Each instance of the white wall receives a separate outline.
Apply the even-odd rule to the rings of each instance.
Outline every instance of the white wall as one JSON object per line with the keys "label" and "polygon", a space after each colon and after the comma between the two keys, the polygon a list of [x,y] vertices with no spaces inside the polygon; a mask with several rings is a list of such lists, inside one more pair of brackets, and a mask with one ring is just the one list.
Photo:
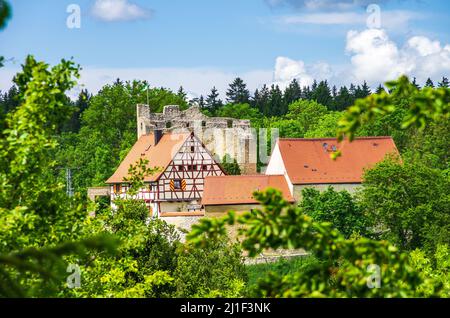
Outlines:
{"label": "white wall", "polygon": [[283,159],[281,153],[278,141],[277,141],[271,156],[265,172],[265,175],[283,175],[285,178],[287,182],[291,195],[294,195],[294,187],[287,173]]}

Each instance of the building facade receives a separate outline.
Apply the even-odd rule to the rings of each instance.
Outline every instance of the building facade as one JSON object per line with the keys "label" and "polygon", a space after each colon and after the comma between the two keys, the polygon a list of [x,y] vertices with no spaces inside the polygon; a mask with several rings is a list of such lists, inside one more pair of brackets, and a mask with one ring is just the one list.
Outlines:
{"label": "building facade", "polygon": [[222,176],[208,176],[205,180],[205,189],[201,203],[205,210],[205,216],[221,216],[232,210],[236,212],[243,212],[261,208],[260,202],[255,199],[253,193],[256,191],[263,191],[269,188],[273,188],[279,190],[287,201],[293,203],[294,199],[291,194],[286,180],[283,175],[263,175],[258,175]]}
{"label": "building facade", "polygon": [[[316,138],[312,139],[302,138],[294,138],[278,139],[266,170],[266,175],[284,175],[291,193],[297,201],[301,200],[303,188],[310,187],[325,191],[330,185],[338,191],[343,190],[353,193],[360,187],[365,169],[371,168],[377,163],[382,161],[388,154],[400,156],[392,137],[360,137],[351,142],[345,141],[337,143],[336,138]],[[336,151],[341,151],[342,155],[335,160],[331,159],[330,155]]]}
{"label": "building facade", "polygon": [[208,176],[220,176],[225,174],[220,165],[216,162],[203,143],[192,133],[174,133],[157,130],[152,133],[140,136],[138,140],[115,172],[106,183],[110,185],[111,200],[113,207],[115,200],[129,196],[128,192],[129,186],[124,180],[128,175],[129,166],[136,164],[140,158],[148,160],[148,167],[157,170],[154,174],[144,177],[144,186],[134,198],[144,200],[149,208],[151,216],[160,216],[164,213],[193,212],[201,210],[200,202],[204,189],[204,179]]}
{"label": "building facade", "polygon": [[203,114],[198,106],[194,105],[185,110],[180,110],[179,105],[168,105],[164,107],[162,113],[154,113],[150,111],[150,106],[140,103],[137,107],[137,132],[138,138],[151,133],[156,130],[161,130],[164,132],[194,132],[196,136],[207,148],[217,161],[221,161],[225,155],[229,155],[232,159],[236,159],[243,174],[253,174],[257,172],[256,143],[256,138],[252,131],[249,120],[241,120],[232,118],[218,117],[209,117]]}

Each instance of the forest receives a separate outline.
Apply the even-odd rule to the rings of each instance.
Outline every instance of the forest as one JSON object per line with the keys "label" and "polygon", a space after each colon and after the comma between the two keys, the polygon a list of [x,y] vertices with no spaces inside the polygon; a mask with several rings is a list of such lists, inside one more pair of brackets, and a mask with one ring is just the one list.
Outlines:
{"label": "forest", "polygon": [[[243,79],[237,78],[230,84],[223,102],[214,86],[209,94],[189,101],[182,87],[176,92],[139,80],[125,82],[118,79],[94,94],[83,89],[75,101],[68,97],[80,77],[80,66],[70,59],[52,66],[29,55],[25,60],[10,89],[0,94],[0,297],[62,297],[75,298],[112,297],[386,297],[450,297],[450,117],[450,91],[448,79],[444,77],[436,84],[430,79],[421,84],[404,76],[386,83],[373,92],[365,82],[337,88],[324,81],[316,82],[310,87],[301,87],[295,79],[283,90],[273,84],[250,93]],[[196,102],[207,115],[249,119],[255,128],[278,128],[282,137],[333,137],[352,140],[357,136],[393,136],[402,157],[388,157],[365,173],[361,190],[354,195],[345,191],[304,189],[302,201],[296,206],[286,202],[279,191],[273,189],[253,193],[263,207],[238,215],[231,211],[223,218],[203,218],[192,229],[184,243],[174,227],[159,219],[148,220],[148,210],[143,201],[120,199],[114,212],[105,202],[90,203],[85,196],[88,187],[103,185],[136,140],[136,104],[148,102],[154,112],[160,112],[165,104],[179,104],[183,109]],[[244,256],[253,257],[265,249],[305,249],[309,256],[262,266],[244,264]],[[130,191],[141,187],[143,175],[152,173],[142,160],[133,170]],[[231,240],[227,235],[227,227],[240,224],[240,240]],[[381,275],[373,287],[369,283],[372,265],[377,265]],[[67,189],[66,178],[67,168],[73,172],[72,189]],[[0,8],[0,29],[8,13],[3,4]],[[68,281],[79,270],[81,280]],[[93,204],[96,211],[95,218],[88,213]]]}

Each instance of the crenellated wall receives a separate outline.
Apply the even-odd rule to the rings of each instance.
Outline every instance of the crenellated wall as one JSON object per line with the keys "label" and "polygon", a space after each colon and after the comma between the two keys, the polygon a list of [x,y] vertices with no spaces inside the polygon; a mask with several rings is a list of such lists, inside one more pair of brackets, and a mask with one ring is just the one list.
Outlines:
{"label": "crenellated wall", "polygon": [[164,131],[182,131],[184,130],[193,131],[219,163],[226,154],[228,154],[238,161],[243,174],[253,174],[257,173],[256,162],[256,139],[252,131],[249,120],[241,120],[232,118],[216,117],[209,117],[203,114],[198,106],[192,106],[186,110],[180,110],[179,105],[169,105],[165,106],[162,113],[152,113],[149,106],[144,104],[137,104],[137,132],[138,138],[151,132],[156,129],[160,129]]}

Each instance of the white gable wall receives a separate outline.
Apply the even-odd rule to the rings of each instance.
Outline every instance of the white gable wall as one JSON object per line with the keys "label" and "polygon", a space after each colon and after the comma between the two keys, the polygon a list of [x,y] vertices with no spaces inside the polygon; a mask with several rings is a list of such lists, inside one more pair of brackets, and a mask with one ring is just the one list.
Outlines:
{"label": "white gable wall", "polygon": [[294,187],[287,173],[283,159],[280,150],[278,141],[277,141],[271,156],[267,167],[265,173],[267,175],[283,175],[285,178],[289,188],[291,195],[294,195]]}

